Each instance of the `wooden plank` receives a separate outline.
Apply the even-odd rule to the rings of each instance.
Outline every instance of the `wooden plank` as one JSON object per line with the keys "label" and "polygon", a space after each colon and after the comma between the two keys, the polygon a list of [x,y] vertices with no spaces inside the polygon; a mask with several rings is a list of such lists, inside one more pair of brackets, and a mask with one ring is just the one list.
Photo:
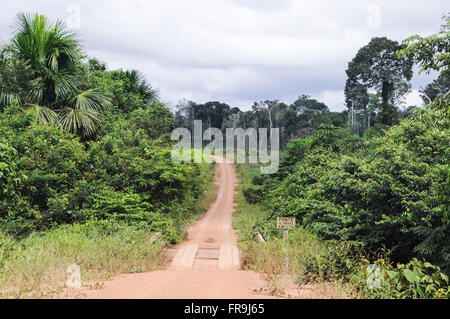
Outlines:
{"label": "wooden plank", "polygon": [[189,245],[180,247],[177,253],[172,262],[172,265],[176,267],[187,268],[192,268],[194,261],[198,248],[198,244],[191,244],[193,245]]}
{"label": "wooden plank", "polygon": [[196,259],[219,259],[219,249],[199,249],[197,253]]}
{"label": "wooden plank", "polygon": [[194,262],[193,269],[197,269],[216,270],[218,267],[218,260],[216,259],[196,259]]}
{"label": "wooden plank", "polygon": [[230,246],[228,245],[222,245],[220,248],[219,253],[219,257],[218,268],[221,269],[226,269],[230,268],[231,264],[231,262],[230,262],[232,257],[230,253]]}
{"label": "wooden plank", "polygon": [[226,269],[235,268],[240,266],[240,261],[239,252],[238,248],[234,245],[223,245],[220,247],[219,254],[219,259],[218,268],[221,269]]}

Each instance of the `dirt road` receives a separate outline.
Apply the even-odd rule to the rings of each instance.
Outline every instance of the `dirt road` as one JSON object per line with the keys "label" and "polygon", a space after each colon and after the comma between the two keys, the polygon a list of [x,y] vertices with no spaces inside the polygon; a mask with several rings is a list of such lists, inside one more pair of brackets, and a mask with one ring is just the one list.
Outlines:
{"label": "dirt road", "polygon": [[268,296],[253,293],[254,289],[264,288],[264,283],[259,274],[249,271],[240,270],[239,251],[237,247],[237,240],[232,227],[232,214],[234,210],[234,202],[235,186],[237,182],[233,165],[228,163],[219,163],[217,167],[217,182],[219,186],[217,197],[205,216],[188,230],[188,237],[185,242],[166,252],[174,257],[169,267],[165,270],[147,273],[119,276],[115,280],[105,283],[105,288],[101,290],[86,291],[87,298],[133,298],[137,299],[148,298],[200,299],[221,298],[225,299],[238,298],[264,298]]}

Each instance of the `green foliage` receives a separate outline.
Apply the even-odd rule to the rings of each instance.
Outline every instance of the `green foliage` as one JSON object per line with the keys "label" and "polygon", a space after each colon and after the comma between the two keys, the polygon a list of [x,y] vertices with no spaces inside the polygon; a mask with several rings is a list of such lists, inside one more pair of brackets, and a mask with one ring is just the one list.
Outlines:
{"label": "green foliage", "polygon": [[441,271],[440,268],[433,265],[428,262],[423,261],[413,258],[413,260],[407,264],[401,264],[393,265],[388,260],[380,259],[375,263],[379,268],[379,274],[377,274],[379,282],[379,287],[369,287],[366,283],[371,273],[367,271],[368,261],[362,262],[358,272],[355,273],[352,280],[359,288],[362,295],[368,298],[379,298],[388,299],[392,298],[399,299],[448,299],[450,296],[450,292],[448,276]]}
{"label": "green foliage", "polygon": [[154,218],[151,205],[142,201],[141,197],[133,192],[132,190],[116,191],[110,187],[105,187],[105,188],[97,190],[97,192],[87,195],[85,206],[90,207],[83,210],[82,211],[88,219],[107,219],[125,221],[131,224],[139,222],[146,222],[150,224]]}
{"label": "green foliage", "polygon": [[157,95],[156,91],[152,88],[138,71],[124,71],[120,70],[110,71],[106,71],[99,62],[94,62],[90,59],[91,63],[90,68],[91,72],[89,76],[89,82],[91,86],[96,88],[102,92],[107,92],[111,99],[111,111],[115,111],[119,112],[128,113],[147,106],[156,99]]}
{"label": "green foliage", "polygon": [[[17,151],[13,148],[0,139],[0,213],[0,218],[5,218],[7,212],[17,205],[19,200],[19,190],[23,180],[19,177],[16,159]],[[21,178],[25,179],[24,177]]]}
{"label": "green foliage", "polygon": [[425,103],[430,103],[434,101],[438,98],[439,98],[443,97],[446,93],[450,91],[450,74],[446,74],[442,73],[438,78],[428,85],[424,89],[422,97]]}
{"label": "green foliage", "polygon": [[75,34],[67,32],[62,22],[51,23],[45,16],[20,13],[17,17],[16,30],[13,37],[0,54],[0,104],[2,108],[16,103],[30,107],[37,113],[36,120],[45,125],[60,125],[65,131],[85,136],[92,136],[97,130],[104,108],[108,106],[110,101],[107,95],[93,88],[86,87],[86,79],[83,73],[81,48]]}
{"label": "green foliage", "polygon": [[1,198],[13,197],[15,194],[14,189],[17,184],[19,184],[19,180],[17,178],[15,173],[16,169],[16,163],[13,162],[13,159],[16,152],[15,149],[4,143],[0,143],[0,176],[2,183],[0,184],[2,188],[0,190]]}
{"label": "green foliage", "polygon": [[[243,252],[244,267],[263,272],[269,282],[269,286],[273,286],[287,273],[295,276],[297,284],[319,283],[325,281],[339,284],[347,289],[346,295],[367,298],[393,298],[398,299],[409,298],[450,298],[448,277],[439,267],[413,257],[408,263],[393,263],[388,257],[389,251],[384,248],[368,256],[367,251],[362,243],[348,240],[340,232],[345,226],[339,218],[339,209],[333,209],[330,203],[306,201],[299,200],[286,207],[280,216],[295,214],[294,208],[298,210],[300,214],[305,216],[312,211],[316,211],[313,215],[317,215],[317,211],[327,211],[329,221],[321,223],[315,220],[309,221],[308,230],[301,226],[294,230],[290,231],[286,241],[282,240],[276,225],[274,212],[260,203],[251,205],[245,202],[240,192],[238,196],[238,204],[234,225],[238,232]],[[345,170],[352,173],[357,167],[355,160],[347,157],[345,161]],[[244,185],[248,184],[250,168],[241,166],[240,170]],[[256,242],[256,236],[259,232],[264,235],[265,243]],[[329,238],[334,233],[336,239],[324,240],[319,237]],[[379,266],[379,273],[373,272],[373,265]],[[334,228],[325,234],[326,227]],[[445,243],[445,237],[440,240]]]}
{"label": "green foliage", "polygon": [[390,125],[397,122],[398,111],[395,105],[397,99],[405,94],[410,88],[409,82],[413,75],[412,71],[413,61],[408,55],[397,56],[397,52],[404,47],[397,42],[385,38],[373,38],[369,44],[360,49],[355,57],[349,64],[347,71],[348,78],[345,91],[346,95],[346,103],[350,111],[353,112],[358,109],[365,111],[369,101],[368,88],[375,88],[382,99],[380,117],[380,123]]}
{"label": "green foliage", "polygon": [[179,104],[175,113],[176,122],[179,127],[189,128],[193,132],[193,125],[195,120],[201,120],[203,125],[203,129],[212,128],[222,129],[224,136],[226,128],[253,128],[257,130],[261,128],[280,128],[280,146],[283,150],[289,142],[297,138],[302,138],[311,136],[318,127],[323,124],[328,126],[345,127],[347,114],[335,112],[330,112],[329,108],[323,103],[306,95],[302,95],[290,105],[276,100],[268,100],[256,102],[252,105],[252,109],[248,111],[242,111],[238,108],[232,108],[225,104],[217,102],[210,102],[203,104],[198,104],[192,101],[185,101]]}
{"label": "green foliage", "polygon": [[348,280],[358,267],[362,254],[361,244],[347,241],[330,241],[321,243],[321,249],[313,254],[308,254],[302,259],[298,260],[301,264],[303,270],[302,274],[299,278],[299,283],[304,283],[326,281],[344,281]]}
{"label": "green foliage", "polygon": [[261,187],[257,186],[250,186],[243,189],[243,194],[248,203],[253,204],[261,202],[264,198],[263,191]]}
{"label": "green foliage", "polygon": [[448,76],[450,61],[450,22],[447,17],[445,23],[442,27],[442,30],[437,34],[426,37],[422,37],[418,35],[415,35],[404,40],[405,47],[397,53],[400,57],[407,56],[411,57],[414,61],[420,65],[420,72],[426,71],[428,74],[431,70],[442,71]]}
{"label": "green foliage", "polygon": [[0,138],[6,139],[15,150],[13,159],[17,177],[22,182],[10,183],[10,187],[15,185],[15,199],[11,204],[9,208],[2,211],[1,217],[4,222],[3,227],[12,233],[19,234],[26,233],[32,230],[48,227],[54,223],[71,222],[72,218],[68,215],[55,212],[51,203],[62,198],[72,187],[81,174],[81,166],[84,154],[84,148],[78,140],[56,128],[48,126],[42,126],[34,124],[33,113],[13,106],[0,115]]}
{"label": "green foliage", "polygon": [[81,265],[81,278],[84,288],[101,287],[100,282],[122,273],[136,273],[150,271],[158,269],[164,264],[164,257],[161,253],[163,246],[163,241],[151,241],[154,234],[143,225],[131,225],[110,220],[92,221],[82,224],[64,225],[45,232],[35,233],[21,240],[16,240],[0,233],[0,298],[51,298],[58,294],[58,289],[66,280],[66,271],[68,266],[72,264]]}
{"label": "green foliage", "polygon": [[84,144],[78,138],[53,126],[43,126],[37,123],[35,112],[16,106],[8,107],[0,115],[0,134],[1,146],[0,169],[2,182],[0,201],[2,209],[0,216],[2,230],[21,237],[35,230],[43,230],[62,224],[87,221],[91,219],[124,221],[130,224],[146,224],[149,229],[162,232],[165,239],[170,242],[176,242],[182,238],[184,225],[199,211],[194,205],[202,192],[206,176],[201,174],[198,165],[174,163],[171,158],[172,143],[167,136],[175,121],[170,111],[155,101],[148,109],[139,109],[129,114],[117,117],[104,128],[104,133],[95,140]]}
{"label": "green foliage", "polygon": [[[284,178],[279,186],[268,195],[266,202],[271,210],[268,219],[273,220],[278,216],[296,216],[299,222],[321,237],[327,239],[359,241],[364,244],[367,250],[375,250],[384,246],[392,249],[392,258],[396,261],[407,261],[415,256],[426,259],[448,270],[450,253],[447,239],[450,234],[449,224],[445,221],[448,215],[448,193],[443,189],[448,189],[448,164],[450,139],[448,120],[448,101],[437,100],[432,106],[420,111],[387,131],[385,136],[371,139],[360,145],[356,152],[349,152],[344,148],[323,148],[334,143],[320,142],[328,140],[330,135],[316,134],[317,142],[313,143],[300,162],[291,167],[292,173]],[[349,145],[348,135],[339,145]]]}
{"label": "green foliage", "polygon": [[175,119],[173,115],[168,108],[164,106],[160,103],[156,101],[146,109],[139,109],[130,114],[130,118],[132,118],[132,125],[134,130],[144,130],[149,139],[157,139],[171,131],[175,128]]}

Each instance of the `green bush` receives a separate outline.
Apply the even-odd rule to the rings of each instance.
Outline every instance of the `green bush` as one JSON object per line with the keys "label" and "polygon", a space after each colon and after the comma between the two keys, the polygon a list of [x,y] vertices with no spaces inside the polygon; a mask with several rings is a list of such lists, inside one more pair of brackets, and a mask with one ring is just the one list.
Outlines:
{"label": "green bush", "polygon": [[[442,272],[440,268],[433,265],[427,262],[413,258],[413,260],[407,264],[401,264],[393,265],[385,259],[379,259],[373,264],[379,266],[379,274],[367,271],[368,261],[362,263],[359,271],[357,271],[351,281],[356,284],[363,296],[370,298],[382,298],[386,299],[390,298],[401,299],[446,299],[450,298],[450,289],[448,276]],[[371,287],[367,284],[367,278],[374,275],[378,275],[379,286],[375,285]]]}
{"label": "green bush", "polygon": [[2,218],[6,216],[2,215],[17,204],[19,189],[22,181],[18,174],[17,169],[17,154],[16,150],[8,145],[4,141],[0,140],[0,212],[2,212],[0,216]]}
{"label": "green bush", "polygon": [[21,240],[16,240],[0,235],[0,297],[24,298],[29,297],[52,297],[52,294],[58,293],[58,288],[63,287],[66,280],[66,270],[69,265],[76,264],[81,267],[81,279],[85,288],[90,288],[90,283],[104,280],[121,273],[135,273],[156,270],[164,264],[165,260],[161,253],[163,245],[162,241],[152,242],[151,240],[154,234],[142,225],[131,226],[126,224],[109,220],[103,221],[93,221],[82,224],[63,225],[51,230],[32,234]]}
{"label": "green bush", "polygon": [[321,249],[314,254],[308,254],[299,260],[303,268],[303,272],[299,278],[299,282],[304,283],[314,282],[326,280],[331,281],[348,281],[352,274],[355,272],[359,265],[363,252],[361,244],[359,243],[344,241],[329,241],[321,244]]}
{"label": "green bush", "polygon": [[90,194],[86,199],[84,206],[89,207],[81,211],[88,219],[94,219],[98,220],[107,219],[122,221],[125,221],[129,223],[144,222],[151,224],[155,214],[152,211],[152,206],[142,200],[140,196],[129,190],[121,191],[116,191],[110,187],[105,187],[105,188],[97,190],[97,192]]}
{"label": "green bush", "polygon": [[33,118],[28,111],[14,107],[10,107],[0,114],[0,124],[1,130],[0,135],[9,145],[15,149],[13,156],[16,177],[14,183],[8,181],[9,187],[15,186],[15,206],[2,211],[9,214],[0,216],[4,221],[3,228],[9,232],[18,235],[25,234],[33,230],[44,229],[56,224],[74,222],[71,216],[55,203],[60,202],[72,188],[82,174],[85,152],[84,147],[77,138],[55,127],[34,124]]}
{"label": "green bush", "polygon": [[161,137],[162,135],[167,134],[173,130],[175,126],[175,118],[169,109],[158,102],[154,102],[146,109],[139,109],[131,113],[129,116],[132,127],[133,130],[137,130],[142,129],[145,133],[150,139],[156,139]]}
{"label": "green bush", "polygon": [[258,186],[250,186],[245,188],[244,187],[243,192],[244,196],[248,203],[253,204],[258,203],[262,201],[264,197],[262,188]]}
{"label": "green bush", "polygon": [[448,197],[444,189],[448,188],[449,172],[448,165],[450,138],[449,127],[438,112],[429,107],[388,130],[384,136],[367,141],[365,147],[354,154],[337,152],[319,145],[308,150],[301,161],[276,189],[269,193],[266,202],[270,209],[269,219],[274,219],[279,216],[296,216],[299,222],[324,239],[348,240],[362,242],[367,250],[374,251],[384,246],[392,250],[393,261],[407,263],[414,257],[424,258],[448,271],[450,264],[450,247],[447,240],[450,236],[450,224],[444,220],[448,214]]}
{"label": "green bush", "polygon": [[184,226],[198,211],[194,204],[204,188],[205,176],[200,176],[199,166],[195,164],[181,164],[173,162],[171,158],[172,143],[167,136],[174,123],[174,117],[166,107],[155,102],[146,109],[139,109],[129,114],[109,117],[113,120],[96,140],[83,141],[55,127],[36,124],[36,119],[32,112],[17,106],[8,107],[0,115],[0,181],[1,228],[8,233],[17,236],[23,236],[33,231],[49,229],[58,225],[91,220],[111,219],[125,221],[131,224],[145,222],[153,229],[164,232],[164,236],[170,243],[182,239]]}

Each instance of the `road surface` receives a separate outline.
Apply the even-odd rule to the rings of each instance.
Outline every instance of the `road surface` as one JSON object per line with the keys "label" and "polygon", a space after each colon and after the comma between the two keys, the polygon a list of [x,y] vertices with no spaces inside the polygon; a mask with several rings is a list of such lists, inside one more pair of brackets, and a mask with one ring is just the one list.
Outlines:
{"label": "road surface", "polygon": [[254,272],[240,270],[240,261],[236,235],[232,228],[232,216],[234,209],[234,202],[235,188],[237,181],[233,165],[229,163],[218,163],[217,168],[217,174],[216,181],[219,185],[217,197],[205,216],[188,230],[187,240],[178,246],[168,250],[167,254],[173,257],[171,264],[164,270],[138,274],[122,275],[111,281],[105,283],[104,289],[87,291],[86,294],[87,298],[107,298],[160,299],[168,298],[173,299],[239,299],[264,298],[269,297],[254,293],[255,289],[264,288],[264,282],[259,274]]}

